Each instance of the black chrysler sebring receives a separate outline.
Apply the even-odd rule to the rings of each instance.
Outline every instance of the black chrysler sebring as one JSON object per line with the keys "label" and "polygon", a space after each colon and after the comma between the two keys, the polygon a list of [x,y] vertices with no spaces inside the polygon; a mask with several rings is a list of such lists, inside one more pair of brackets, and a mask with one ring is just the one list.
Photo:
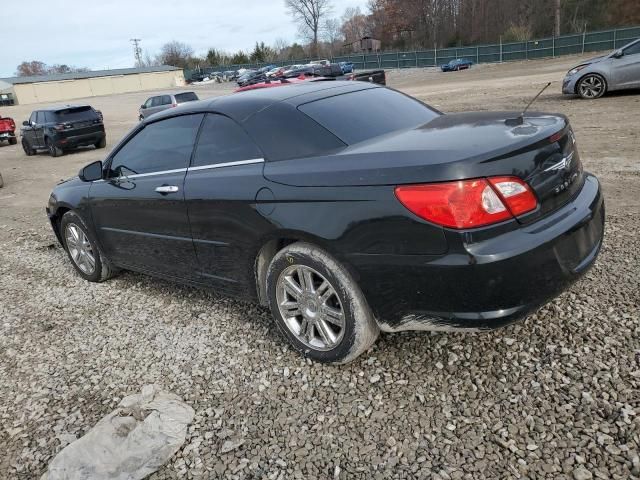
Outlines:
{"label": "black chrysler sebring", "polygon": [[53,228],[79,275],[90,281],[101,282],[123,268],[214,289],[269,306],[278,326],[295,348],[316,361],[348,362],[367,349],[382,331],[423,330],[484,330],[506,325],[554,298],[593,264],[600,249],[604,230],[604,202],[597,178],[583,171],[572,128],[564,115],[535,113],[515,117],[512,112],[443,114],[402,93],[363,82],[315,82],[247,92],[186,104],[143,120],[117,145],[105,161],[92,163],[53,190],[47,210]]}

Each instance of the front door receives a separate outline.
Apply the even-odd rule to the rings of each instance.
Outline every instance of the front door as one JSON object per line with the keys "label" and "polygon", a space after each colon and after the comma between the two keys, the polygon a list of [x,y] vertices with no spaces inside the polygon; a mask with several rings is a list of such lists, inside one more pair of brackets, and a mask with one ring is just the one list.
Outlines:
{"label": "front door", "polygon": [[36,126],[34,129],[35,142],[34,144],[40,147],[45,147],[46,145],[45,136],[44,134],[45,130],[45,126],[47,122],[47,117],[46,119],[47,112],[42,111],[38,112],[37,111]]}
{"label": "front door", "polygon": [[31,148],[38,148],[37,136],[36,138],[35,128],[37,116],[37,112],[33,112],[30,117],[28,126],[23,126],[22,131],[22,136],[27,142]]}
{"label": "front door", "polygon": [[203,115],[195,114],[169,118],[143,126],[119,149],[106,162],[107,175],[104,181],[94,182],[90,190],[92,215],[99,238],[107,256],[118,265],[168,276],[188,279],[192,278],[196,262],[184,197],[184,179],[193,149],[196,137]]}
{"label": "front door", "polygon": [[612,67],[614,68],[615,82],[619,88],[636,88],[640,87],[640,41],[639,41],[623,50],[624,54],[621,58],[613,59]]}

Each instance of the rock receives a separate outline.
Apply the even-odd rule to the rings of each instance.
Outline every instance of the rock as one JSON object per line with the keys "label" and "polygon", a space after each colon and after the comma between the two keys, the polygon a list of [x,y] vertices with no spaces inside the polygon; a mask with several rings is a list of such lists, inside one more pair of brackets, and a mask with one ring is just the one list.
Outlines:
{"label": "rock", "polygon": [[574,480],[589,480],[593,478],[592,473],[587,470],[583,467],[579,467],[573,470],[573,476]]}

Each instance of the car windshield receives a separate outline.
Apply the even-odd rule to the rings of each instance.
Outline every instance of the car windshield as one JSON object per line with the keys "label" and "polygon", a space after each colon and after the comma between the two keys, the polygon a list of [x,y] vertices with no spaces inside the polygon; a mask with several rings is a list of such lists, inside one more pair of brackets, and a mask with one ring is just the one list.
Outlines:
{"label": "car windshield", "polygon": [[197,96],[194,92],[185,92],[187,93],[183,93],[177,94],[175,96],[176,102],[179,104],[192,101],[196,101],[200,99]]}
{"label": "car windshield", "polygon": [[90,120],[94,120],[98,117],[95,111],[89,105],[84,107],[68,108],[54,112],[55,120],[62,123],[73,122]]}
{"label": "car windshield", "polygon": [[338,95],[308,103],[300,106],[299,110],[306,114],[348,145],[355,144],[374,137],[392,132],[419,126],[429,122],[440,114],[420,102],[403,94],[387,88],[371,88],[364,90]]}

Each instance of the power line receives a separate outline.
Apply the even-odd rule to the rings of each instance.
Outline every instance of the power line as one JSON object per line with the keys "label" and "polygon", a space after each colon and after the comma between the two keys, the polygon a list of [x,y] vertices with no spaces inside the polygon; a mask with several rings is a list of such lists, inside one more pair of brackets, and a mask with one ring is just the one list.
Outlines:
{"label": "power line", "polygon": [[134,44],[134,55],[136,63],[136,66],[140,66],[142,63],[142,50],[139,44],[142,40],[138,38],[134,38],[129,40]]}

